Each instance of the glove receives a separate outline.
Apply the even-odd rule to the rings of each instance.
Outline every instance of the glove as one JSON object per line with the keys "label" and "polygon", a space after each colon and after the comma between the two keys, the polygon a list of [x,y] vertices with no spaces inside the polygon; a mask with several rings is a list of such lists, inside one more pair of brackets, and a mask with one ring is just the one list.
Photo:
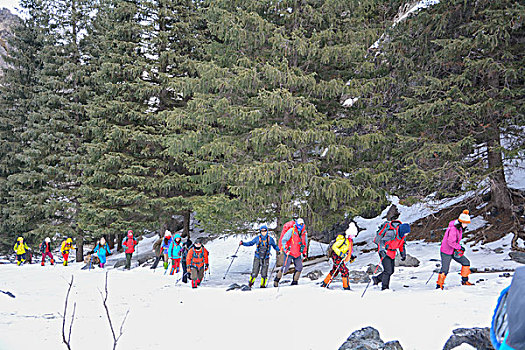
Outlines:
{"label": "glove", "polygon": [[205,264],[205,271],[207,271],[209,267],[209,264]]}
{"label": "glove", "polygon": [[350,263],[353,263],[355,261],[356,257],[357,256],[351,255],[350,259]]}
{"label": "glove", "polygon": [[402,261],[405,261],[406,259],[406,255],[402,255],[401,258]]}
{"label": "glove", "polygon": [[242,245],[243,243],[242,239],[239,243],[239,245]]}
{"label": "glove", "polygon": [[460,250],[463,252],[465,252],[465,250],[466,250],[464,246],[463,247],[462,245]]}

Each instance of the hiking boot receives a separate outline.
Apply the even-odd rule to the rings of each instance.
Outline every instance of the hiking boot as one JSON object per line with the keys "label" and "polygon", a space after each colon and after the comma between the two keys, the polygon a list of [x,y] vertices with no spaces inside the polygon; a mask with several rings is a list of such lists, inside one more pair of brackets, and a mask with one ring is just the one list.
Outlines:
{"label": "hiking boot", "polygon": [[469,279],[464,280],[462,278],[462,285],[465,285],[470,286],[475,285],[467,280]]}
{"label": "hiking boot", "polygon": [[436,289],[440,288],[441,289],[443,290],[444,286],[444,284],[446,276],[444,273],[440,273],[438,276],[437,284]]}
{"label": "hiking boot", "polygon": [[321,282],[320,286],[323,288],[327,286],[327,282],[326,284],[323,280],[323,282]]}
{"label": "hiking boot", "polygon": [[291,285],[298,285],[298,281],[293,281],[292,280]]}
{"label": "hiking boot", "polygon": [[261,282],[260,288],[266,288],[266,286],[267,278],[263,278],[262,277]]}
{"label": "hiking boot", "polygon": [[41,262],[41,266],[45,266],[45,263],[43,262]]}
{"label": "hiking boot", "polygon": [[255,281],[255,278],[253,277],[251,278],[250,279],[248,285],[250,288],[252,287]]}
{"label": "hiking boot", "polygon": [[279,279],[277,278],[275,278],[274,281],[273,285],[275,286],[273,287],[278,287],[279,283]]}

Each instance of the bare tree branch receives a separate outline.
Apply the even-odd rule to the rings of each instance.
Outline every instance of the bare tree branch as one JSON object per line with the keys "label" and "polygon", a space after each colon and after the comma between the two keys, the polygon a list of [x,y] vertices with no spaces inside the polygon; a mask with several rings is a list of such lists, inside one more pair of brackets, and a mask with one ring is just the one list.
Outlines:
{"label": "bare tree branch", "polygon": [[66,338],[65,330],[66,326],[66,316],[68,305],[68,301],[70,292],[73,285],[74,278],[72,274],[71,279],[71,280],[72,281],[68,282],[69,286],[66,296],[64,310],[63,316],[62,333],[63,342],[69,350],[71,350],[70,339],[71,341],[71,333],[76,307],[76,303],[74,303],[74,309],[72,314],[71,321],[69,329],[69,333],[67,339]]}
{"label": "bare tree branch", "polygon": [[107,284],[108,276],[108,271],[106,271],[105,282],[105,292],[104,296],[100,290],[99,291],[100,293],[102,298],[104,309],[105,307],[106,313],[112,334],[114,343],[113,344],[113,350],[115,350],[118,342],[120,338],[123,334],[123,327],[129,313],[129,308],[127,311],[121,323],[118,336],[116,336],[112,322],[107,304],[108,292]]}

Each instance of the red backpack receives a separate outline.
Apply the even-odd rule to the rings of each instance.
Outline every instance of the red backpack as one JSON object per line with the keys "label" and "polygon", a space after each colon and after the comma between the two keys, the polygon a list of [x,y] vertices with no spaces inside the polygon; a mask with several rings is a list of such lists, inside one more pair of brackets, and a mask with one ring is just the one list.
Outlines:
{"label": "red backpack", "polygon": [[282,243],[283,236],[284,236],[287,231],[295,225],[295,221],[293,220],[290,221],[284,224],[280,237],[278,245],[279,245],[280,250],[283,250]]}

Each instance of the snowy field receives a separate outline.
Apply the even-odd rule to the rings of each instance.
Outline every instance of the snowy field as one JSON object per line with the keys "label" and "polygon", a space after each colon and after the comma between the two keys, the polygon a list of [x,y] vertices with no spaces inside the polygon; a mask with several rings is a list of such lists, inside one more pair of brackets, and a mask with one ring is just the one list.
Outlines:
{"label": "snowy field", "polygon": [[[258,289],[259,278],[252,291],[225,291],[230,283],[247,283],[253,257],[254,247],[241,247],[227,278],[223,278],[240,237],[215,239],[206,245],[210,252],[210,275],[196,291],[180,282],[176,285],[177,276],[164,275],[161,268],[154,272],[146,266],[127,271],[109,269],[108,304],[116,331],[128,309],[129,314],[123,329],[124,333],[118,344],[118,349],[164,349],[168,347],[192,349],[337,349],[353,331],[370,325],[378,329],[384,341],[399,340],[404,349],[441,349],[453,330],[460,327],[485,327],[489,325],[498,294],[512,281],[495,273],[470,275],[476,286],[460,286],[459,265],[453,263],[443,291],[434,289],[437,273],[425,284],[438,262],[429,259],[439,259],[439,244],[409,242],[408,252],[422,261],[418,268],[398,267],[391,281],[392,291],[383,292],[371,286],[361,299],[365,284],[351,284],[352,291],[343,291],[340,280],[335,281],[329,290],[320,288],[316,282],[302,276],[299,287],[283,283],[281,288]],[[112,349],[112,338],[99,291],[104,289],[104,271],[98,268],[90,271],[80,269],[83,264],[72,264],[68,266],[0,265],[0,289],[15,294],[16,299],[0,293],[0,350],[19,349],[21,340],[25,348],[64,349],[61,332],[64,301],[70,277],[74,275],[74,285],[71,291],[69,315],[76,301],[76,310],[71,339],[72,349]],[[519,265],[508,258],[511,235],[498,242],[467,248],[466,255],[477,268],[514,268]],[[376,253],[360,254],[358,246],[356,262],[348,266],[352,270],[365,270],[369,263],[378,264]],[[325,274],[329,271],[330,263],[323,263],[306,269],[303,275],[312,269],[320,269]],[[310,246],[311,254],[319,253],[325,246],[313,241]],[[361,233],[357,240],[367,239],[373,233],[369,230]],[[373,220],[361,220],[360,225],[373,227]],[[138,249],[145,249],[153,240],[145,240]],[[492,250],[502,245],[505,253],[497,254]],[[288,274],[282,281],[291,280]],[[269,266],[274,264],[274,253]]]}

